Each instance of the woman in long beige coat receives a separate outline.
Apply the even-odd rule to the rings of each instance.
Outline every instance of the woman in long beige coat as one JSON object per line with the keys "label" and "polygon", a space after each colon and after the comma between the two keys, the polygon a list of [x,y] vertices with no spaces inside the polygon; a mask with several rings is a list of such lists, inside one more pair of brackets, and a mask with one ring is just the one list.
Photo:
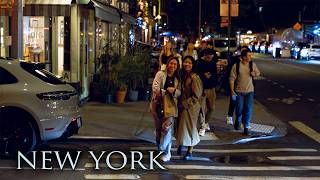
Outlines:
{"label": "woman in long beige coat", "polygon": [[183,60],[183,68],[181,74],[181,96],[179,113],[179,117],[177,137],[177,142],[179,145],[178,152],[176,153],[181,154],[181,150],[182,146],[188,146],[188,150],[184,158],[186,160],[192,160],[192,151],[193,147],[199,143],[200,139],[197,127],[198,120],[201,106],[200,103],[203,91],[202,83],[200,77],[193,71],[194,65],[195,67],[195,62],[192,56],[186,56]]}

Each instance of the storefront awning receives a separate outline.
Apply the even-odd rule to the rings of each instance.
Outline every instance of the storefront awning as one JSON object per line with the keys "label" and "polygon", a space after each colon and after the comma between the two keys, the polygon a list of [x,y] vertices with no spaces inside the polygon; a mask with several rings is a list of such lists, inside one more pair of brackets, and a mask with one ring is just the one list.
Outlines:
{"label": "storefront awning", "polygon": [[117,24],[119,24],[121,23],[120,19],[120,15],[117,9],[117,8],[112,7],[107,5],[105,5],[96,1],[92,1],[94,4],[95,9],[95,13],[96,17],[101,19],[105,21]]}
{"label": "storefront awning", "polygon": [[136,19],[128,14],[124,12],[121,12],[122,16],[122,17],[124,21],[125,22],[129,24],[134,25],[136,24]]}
{"label": "storefront awning", "polygon": [[24,7],[23,14],[25,16],[48,16],[46,17],[55,16],[62,16],[69,17],[70,15],[70,5],[53,5],[37,4],[33,4],[27,5],[27,3]]}
{"label": "storefront awning", "polygon": [[73,0],[26,0],[24,1],[25,5],[36,4],[54,5],[70,5],[72,1]]}

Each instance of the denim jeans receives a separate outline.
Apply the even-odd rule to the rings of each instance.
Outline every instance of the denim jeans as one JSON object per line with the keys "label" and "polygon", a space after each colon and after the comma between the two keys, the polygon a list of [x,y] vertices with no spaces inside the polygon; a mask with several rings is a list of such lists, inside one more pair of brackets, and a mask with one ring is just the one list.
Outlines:
{"label": "denim jeans", "polygon": [[[165,132],[162,128],[160,142],[159,146],[160,150],[164,152],[164,154],[172,156],[171,155],[172,138],[173,133],[173,129],[174,125],[172,124],[170,128],[166,131]],[[175,118],[171,117],[164,120],[169,121],[167,120],[172,121],[170,122],[174,123],[174,119]]]}
{"label": "denim jeans", "polygon": [[250,92],[248,93],[237,93],[236,106],[236,124],[240,125],[240,121],[242,121],[244,128],[249,128],[252,115],[253,105],[253,98],[254,92]]}
{"label": "denim jeans", "polygon": [[233,117],[234,112],[236,107],[236,100],[233,100],[231,94],[230,96],[229,102],[228,115],[229,117]]}

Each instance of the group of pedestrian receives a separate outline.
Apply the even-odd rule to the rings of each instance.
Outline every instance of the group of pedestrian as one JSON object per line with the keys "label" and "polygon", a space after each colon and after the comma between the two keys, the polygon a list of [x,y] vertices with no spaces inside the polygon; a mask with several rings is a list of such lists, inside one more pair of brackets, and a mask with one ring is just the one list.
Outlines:
{"label": "group of pedestrian", "polygon": [[[150,106],[155,125],[156,139],[158,150],[164,152],[160,159],[165,162],[171,160],[171,155],[172,137],[175,136],[178,147],[177,154],[181,155],[183,150],[188,149],[183,158],[186,160],[191,160],[193,147],[200,142],[200,136],[204,136],[206,130],[211,130],[208,121],[213,119],[215,106],[216,94],[215,88],[217,84],[217,65],[218,59],[214,50],[211,48],[206,47],[196,52],[192,43],[188,43],[188,47],[183,54],[183,58],[175,56],[172,47],[172,43],[168,43],[160,53],[160,69],[155,76],[152,87],[153,94]],[[230,75],[229,79],[230,89],[230,105],[227,120],[227,124],[233,124],[235,129],[239,129],[241,120],[244,126],[244,134],[248,134],[248,130],[250,126],[250,122],[252,111],[253,93],[254,89],[253,82],[253,77],[258,76],[260,73],[255,63],[251,62],[251,53],[249,49],[242,49],[240,57],[235,62],[230,69]],[[236,109],[236,118],[234,122],[232,118],[234,109]]]}

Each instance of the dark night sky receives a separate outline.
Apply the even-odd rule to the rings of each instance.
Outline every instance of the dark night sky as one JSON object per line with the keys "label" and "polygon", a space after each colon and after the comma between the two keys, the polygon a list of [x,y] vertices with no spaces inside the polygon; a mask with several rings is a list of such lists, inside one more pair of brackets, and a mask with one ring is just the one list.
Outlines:
{"label": "dark night sky", "polygon": [[[251,29],[258,32],[265,31],[273,27],[279,28],[280,27],[286,28],[291,27],[298,21],[299,11],[301,11],[302,17],[302,21],[309,23],[316,20],[320,21],[320,0],[239,0],[240,8],[240,16],[232,20],[234,29]],[[176,0],[167,0],[167,12],[170,18],[169,26],[171,30],[179,32],[186,32],[187,30],[197,32],[198,16],[198,0],[186,0],[182,3],[177,3]],[[202,23],[206,22],[215,31],[221,31],[220,25],[219,6],[219,0],[202,0]],[[262,7],[262,11],[259,13],[259,7]]]}

